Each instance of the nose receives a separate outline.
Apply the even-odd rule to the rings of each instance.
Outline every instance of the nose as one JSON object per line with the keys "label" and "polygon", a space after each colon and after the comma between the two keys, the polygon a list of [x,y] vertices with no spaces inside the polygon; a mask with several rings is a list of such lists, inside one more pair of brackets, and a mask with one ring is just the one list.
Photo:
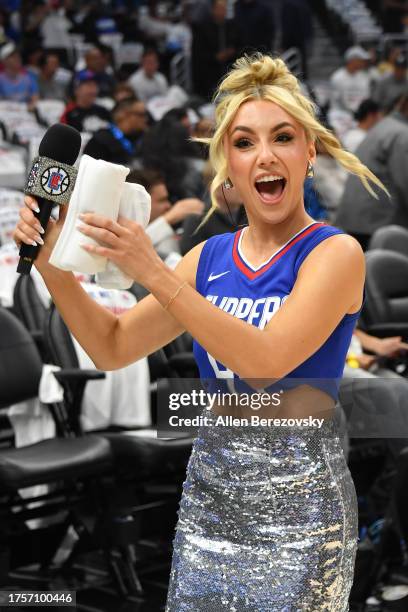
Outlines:
{"label": "nose", "polygon": [[263,166],[267,166],[273,163],[277,163],[277,158],[273,150],[273,148],[269,142],[261,142],[260,147],[258,158],[259,165]]}

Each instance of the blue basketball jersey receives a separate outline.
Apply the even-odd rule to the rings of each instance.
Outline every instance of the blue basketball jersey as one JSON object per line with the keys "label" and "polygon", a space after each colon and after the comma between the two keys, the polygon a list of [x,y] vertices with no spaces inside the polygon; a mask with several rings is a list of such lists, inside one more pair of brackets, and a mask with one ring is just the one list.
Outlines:
{"label": "blue basketball jersey", "polygon": [[[196,275],[196,290],[212,303],[226,312],[259,328],[263,329],[288,297],[295,283],[300,266],[312,249],[328,237],[345,232],[323,222],[313,221],[297,233],[265,262],[256,268],[252,267],[243,255],[241,248],[242,238],[246,227],[234,233],[227,233],[214,236],[207,240],[201,252]],[[286,376],[284,380],[288,387],[295,386],[293,379],[314,379],[314,382],[306,383],[324,390],[337,400],[339,382],[342,377],[346,357],[355,325],[362,308],[358,312],[345,315],[328,339],[315,353]],[[234,379],[234,391],[241,391],[247,386],[240,378],[211,356],[198,342],[194,341],[193,348],[201,377],[206,387],[215,391],[226,390],[225,384],[229,378],[228,388],[231,392],[231,379]],[[273,360],[274,346],[265,358]],[[271,385],[268,390],[272,391],[275,385]],[[279,380],[279,389],[284,386]]]}

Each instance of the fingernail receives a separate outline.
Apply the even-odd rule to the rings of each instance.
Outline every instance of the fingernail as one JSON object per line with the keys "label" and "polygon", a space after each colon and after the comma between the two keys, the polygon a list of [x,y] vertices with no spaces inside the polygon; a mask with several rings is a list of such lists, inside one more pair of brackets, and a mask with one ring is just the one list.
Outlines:
{"label": "fingernail", "polygon": [[34,246],[38,246],[37,242],[33,240],[32,242],[31,240],[31,245]]}
{"label": "fingernail", "polygon": [[76,229],[78,229],[80,231],[84,229],[85,227],[86,226],[82,223],[78,221],[77,221],[75,225]]}
{"label": "fingernail", "polygon": [[41,226],[37,225],[36,224],[35,228],[38,232],[39,231],[40,234],[44,234],[45,232],[45,231]]}
{"label": "fingernail", "polygon": [[31,209],[35,212],[39,213],[40,211],[39,207],[35,204],[30,204]]}
{"label": "fingernail", "polygon": [[85,214],[81,213],[77,216],[79,216],[79,218],[84,219],[85,218]]}
{"label": "fingernail", "polygon": [[44,241],[43,240],[40,236],[36,236],[36,239],[35,239],[38,244],[43,245],[44,245]]}

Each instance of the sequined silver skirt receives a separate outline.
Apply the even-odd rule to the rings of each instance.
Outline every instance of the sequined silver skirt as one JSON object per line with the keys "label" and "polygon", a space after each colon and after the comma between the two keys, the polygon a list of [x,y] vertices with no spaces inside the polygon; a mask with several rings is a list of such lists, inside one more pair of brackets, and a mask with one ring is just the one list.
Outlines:
{"label": "sequined silver skirt", "polygon": [[210,417],[211,425],[202,426],[194,443],[179,508],[166,612],[317,612],[321,611],[346,612],[353,578],[358,535],[358,521],[356,491],[333,422],[326,423],[322,428],[292,428],[286,432],[269,427],[214,426],[217,416],[205,411]]}

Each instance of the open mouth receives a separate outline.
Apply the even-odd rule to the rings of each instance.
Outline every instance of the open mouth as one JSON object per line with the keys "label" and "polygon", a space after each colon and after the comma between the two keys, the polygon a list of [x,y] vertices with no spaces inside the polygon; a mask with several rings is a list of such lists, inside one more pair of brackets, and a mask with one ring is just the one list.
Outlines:
{"label": "open mouth", "polygon": [[272,203],[276,202],[280,200],[286,185],[286,179],[279,175],[269,175],[259,178],[255,183],[255,187],[264,202],[268,203]]}

